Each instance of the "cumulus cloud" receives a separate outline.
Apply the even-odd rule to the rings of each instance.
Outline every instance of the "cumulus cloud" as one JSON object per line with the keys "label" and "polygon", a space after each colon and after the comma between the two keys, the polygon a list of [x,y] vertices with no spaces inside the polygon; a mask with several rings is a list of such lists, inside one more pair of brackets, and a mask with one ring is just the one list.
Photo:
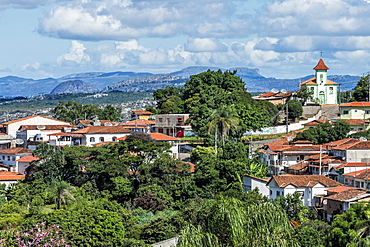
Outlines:
{"label": "cumulus cloud", "polygon": [[76,41],[72,41],[69,51],[69,52],[58,57],[57,62],[58,64],[69,67],[70,66],[78,66],[83,63],[91,61],[90,60],[90,56],[84,53],[86,49],[83,44],[80,43]]}
{"label": "cumulus cloud", "polygon": [[233,1],[228,2],[222,1],[197,1],[191,0],[186,2],[182,1],[149,1],[111,0],[95,1],[81,0],[73,2],[73,4],[66,4],[55,6],[45,17],[40,20],[38,31],[41,34],[57,38],[83,40],[118,40],[122,41],[146,37],[171,37],[183,34],[194,37],[240,37],[251,31],[250,24],[246,22],[245,18],[237,14],[237,8]]}
{"label": "cumulus cloud", "polygon": [[0,9],[11,8],[30,9],[37,8],[37,7],[42,5],[49,4],[56,1],[57,0],[1,0],[0,3]]}
{"label": "cumulus cloud", "polygon": [[212,39],[206,38],[194,38],[192,39],[188,39],[188,41],[186,46],[186,50],[192,52],[222,52],[227,51],[227,47],[226,45],[216,41]]}

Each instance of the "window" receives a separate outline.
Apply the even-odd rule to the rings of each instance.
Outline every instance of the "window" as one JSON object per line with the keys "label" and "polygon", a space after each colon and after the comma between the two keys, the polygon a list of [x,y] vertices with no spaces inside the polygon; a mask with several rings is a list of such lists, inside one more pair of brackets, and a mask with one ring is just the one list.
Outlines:
{"label": "window", "polygon": [[7,160],[10,161],[10,156],[7,156]]}
{"label": "window", "polygon": [[370,114],[370,110],[365,110],[365,114]]}
{"label": "window", "polygon": [[100,137],[99,141],[100,139],[100,142],[104,142],[104,137]]}
{"label": "window", "polygon": [[164,121],[163,120],[162,118],[158,118],[158,120],[160,123]]}
{"label": "window", "polygon": [[66,141],[70,141],[70,136],[67,136],[66,139]]}
{"label": "window", "polygon": [[280,196],[280,191],[277,191],[277,196]]}
{"label": "window", "polygon": [[90,142],[95,142],[95,138],[93,137],[91,137],[90,140]]}
{"label": "window", "polygon": [[12,161],[15,161],[15,156],[13,156],[12,159]]}
{"label": "window", "polygon": [[272,195],[272,190],[270,190],[270,195]]}
{"label": "window", "polygon": [[334,90],[333,92],[333,87],[329,87],[329,94],[333,94]]}
{"label": "window", "polygon": [[343,110],[342,113],[342,115],[348,115],[349,114],[349,110]]}
{"label": "window", "polygon": [[112,137],[112,141],[115,141],[113,142],[117,141],[117,137],[113,136],[115,137]]}

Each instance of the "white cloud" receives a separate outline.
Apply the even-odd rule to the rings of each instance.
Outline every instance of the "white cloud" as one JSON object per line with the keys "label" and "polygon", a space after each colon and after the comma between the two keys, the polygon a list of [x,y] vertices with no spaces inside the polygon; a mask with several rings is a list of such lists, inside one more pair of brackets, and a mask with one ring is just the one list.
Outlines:
{"label": "white cloud", "polygon": [[80,43],[76,41],[71,41],[71,46],[68,53],[65,54],[58,57],[57,62],[58,64],[66,66],[77,66],[81,64],[82,63],[91,61],[90,60],[90,56],[84,53],[86,49],[83,44]]}
{"label": "white cloud", "polygon": [[207,38],[196,38],[192,39],[188,39],[188,41],[186,46],[186,50],[192,52],[222,52],[227,51],[227,47],[226,45],[211,39]]}

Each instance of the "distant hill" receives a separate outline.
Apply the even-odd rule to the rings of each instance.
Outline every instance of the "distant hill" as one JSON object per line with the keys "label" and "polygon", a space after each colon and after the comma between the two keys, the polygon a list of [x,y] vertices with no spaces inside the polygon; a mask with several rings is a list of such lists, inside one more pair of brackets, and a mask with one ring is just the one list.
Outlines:
{"label": "distant hill", "polygon": [[[161,74],[126,72],[117,71],[104,73],[102,72],[94,72],[73,74],[58,78],[48,78],[36,80],[33,79],[10,76],[0,78],[0,97],[11,97],[22,96],[27,97],[42,94],[48,94],[53,91],[55,93],[54,89],[63,82],[74,81],[80,81],[104,92],[120,91],[125,92],[141,92],[150,91],[169,86],[183,86],[190,76],[209,70],[215,71],[220,69],[224,72],[226,69],[216,67],[200,66],[192,66],[184,69],[166,74]],[[251,92],[263,92],[270,91],[274,88],[279,90],[284,89],[290,91],[298,89],[298,84],[314,76],[310,75],[301,78],[293,79],[285,79],[267,78],[261,75],[258,69],[253,69],[242,67],[233,68],[227,69],[231,71],[237,70],[236,75],[242,78],[246,85],[247,90]],[[338,75],[333,75],[328,78],[341,84],[340,90],[349,90],[354,88],[360,76]],[[65,93],[72,89],[65,90],[59,89],[58,93]],[[86,85],[86,90],[89,90]]]}
{"label": "distant hill", "polygon": [[170,75],[153,75],[128,79],[120,82],[115,83],[104,88],[101,92],[110,92],[114,91],[129,92],[139,92],[152,91],[164,88],[168,86],[183,86],[188,78],[183,76],[174,75]]}
{"label": "distant hill", "polygon": [[101,91],[97,88],[92,86],[91,85],[79,80],[71,80],[69,81],[63,82],[53,89],[50,94],[54,94],[73,93],[73,94],[80,93],[93,93]]}

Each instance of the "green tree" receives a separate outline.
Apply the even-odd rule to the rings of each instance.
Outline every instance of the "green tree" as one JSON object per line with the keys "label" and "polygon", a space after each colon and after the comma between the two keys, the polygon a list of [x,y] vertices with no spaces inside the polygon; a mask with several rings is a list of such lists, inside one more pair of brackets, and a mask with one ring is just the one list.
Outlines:
{"label": "green tree", "polygon": [[100,115],[98,115],[98,118],[104,120],[108,120],[118,122],[122,120],[122,109],[119,107],[115,107],[111,105],[106,105]]}
{"label": "green tree", "polygon": [[297,97],[300,99],[301,99],[303,105],[305,105],[308,100],[312,101],[313,100],[314,92],[313,90],[308,90],[307,87],[301,87],[296,93]]}
{"label": "green tree", "polygon": [[[231,110],[233,109],[227,107],[227,106],[224,105],[219,108],[214,110],[210,116],[210,121],[209,126],[208,133],[213,133],[215,136],[215,143],[219,140],[217,139],[219,134],[221,135],[222,145],[223,147],[225,144],[225,140],[229,133],[232,128],[236,129],[239,123],[239,119],[235,117],[235,113]],[[215,144],[215,149],[217,152],[217,145]]]}
{"label": "green tree", "polygon": [[65,205],[67,203],[67,199],[69,199],[73,201],[77,201],[71,192],[71,191],[75,190],[75,188],[64,181],[53,181],[53,182],[49,188],[52,193],[55,194],[56,198],[56,209],[61,209],[62,202]]}
{"label": "green tree", "polygon": [[368,75],[361,77],[356,86],[353,93],[353,98],[354,96],[355,101],[369,101],[369,75],[370,77],[369,73]]}
{"label": "green tree", "polygon": [[[235,76],[236,71],[232,72],[228,71],[223,72],[220,70],[218,71],[209,71],[201,73],[197,75],[192,75],[183,88],[183,98],[185,102],[185,112],[189,113],[191,117],[191,124],[196,133],[202,136],[208,136],[208,132],[210,121],[210,117],[214,112],[214,111],[222,106],[226,108],[231,108],[235,109],[235,113],[234,117],[240,120],[238,131],[233,131],[231,134],[232,137],[239,137],[248,129],[258,129],[268,122],[268,115],[266,111],[251,107],[251,105],[255,103],[250,94],[246,92],[244,83],[240,77]],[[259,118],[254,118],[257,114]]]}
{"label": "green tree", "polygon": [[302,116],[303,110],[302,103],[297,100],[290,100],[287,102],[288,106],[288,116],[290,119],[294,119],[299,117]]}
{"label": "green tree", "polygon": [[301,199],[301,195],[297,192],[293,193],[295,194],[288,194],[284,196],[280,196],[278,197],[274,200],[274,204],[275,204],[282,208],[287,214],[290,220],[293,220],[301,223],[302,222],[308,221],[308,219],[307,218],[313,215],[309,209],[304,206],[302,201]]}
{"label": "green tree", "polygon": [[153,93],[153,97],[157,102],[157,107],[158,113],[163,114],[165,114],[184,113],[184,101],[182,98],[182,89],[178,87],[165,87],[167,88],[157,90]]}

